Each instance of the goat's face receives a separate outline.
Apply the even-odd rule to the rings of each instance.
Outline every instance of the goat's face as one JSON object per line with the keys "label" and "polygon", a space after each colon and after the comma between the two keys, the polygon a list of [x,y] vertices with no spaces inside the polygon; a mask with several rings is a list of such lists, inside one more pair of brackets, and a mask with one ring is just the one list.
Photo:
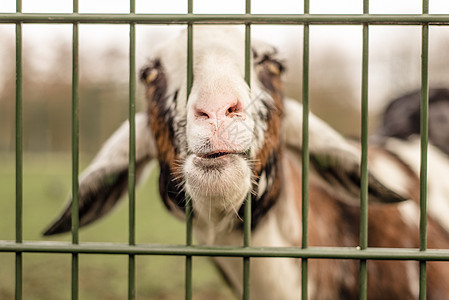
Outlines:
{"label": "goat's face", "polygon": [[[278,167],[273,157],[280,149],[279,135],[282,106],[279,82],[279,75],[282,70],[281,64],[272,57],[275,53],[273,48],[259,44],[257,49],[253,44],[252,79],[250,89],[244,78],[244,45],[243,34],[229,30],[215,30],[213,36],[199,28],[195,30],[194,48],[193,83],[190,94],[187,96],[186,35],[162,47],[150,65],[143,69],[141,78],[146,84],[150,125],[157,142],[159,162],[161,166],[160,191],[165,203],[171,208],[183,208],[185,192],[192,198],[195,215],[212,221],[221,220],[226,216],[238,214],[247,193],[253,192],[254,196],[259,198],[272,187],[274,176]],[[279,189],[275,188],[270,194],[272,199]],[[259,184],[262,176],[263,184]]]}
{"label": "goat's face", "polygon": [[[250,106],[251,99],[248,87],[243,78],[238,66],[231,57],[227,57],[217,53],[212,52],[200,58],[194,69],[195,78],[187,105],[187,124],[186,128],[187,144],[187,155],[183,169],[186,182],[186,191],[190,194],[199,213],[211,210],[223,211],[237,211],[245,195],[251,189],[251,171],[248,161],[248,155],[252,142],[255,123],[250,112],[255,109]],[[204,209],[197,206],[209,205],[209,209]]]}

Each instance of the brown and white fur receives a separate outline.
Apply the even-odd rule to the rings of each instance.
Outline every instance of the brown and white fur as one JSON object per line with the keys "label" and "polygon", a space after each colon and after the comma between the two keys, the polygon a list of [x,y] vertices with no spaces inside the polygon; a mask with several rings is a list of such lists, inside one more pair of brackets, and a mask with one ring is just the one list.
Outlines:
{"label": "brown and white fur", "polygon": [[[149,161],[157,158],[161,170],[159,182],[160,194],[167,207],[174,215],[184,218],[186,199],[191,199],[193,208],[193,230],[201,245],[243,245],[243,202],[249,192],[252,196],[252,225],[251,246],[286,247],[301,246],[301,192],[302,106],[296,101],[283,98],[281,77],[284,67],[273,47],[260,42],[252,42],[251,89],[244,80],[244,40],[240,32],[220,27],[196,27],[194,31],[194,79],[191,93],[187,95],[186,62],[186,33],[162,46],[141,73],[141,78],[146,87],[147,112],[136,115],[136,154],[137,176]],[[360,150],[311,113],[309,118],[310,178],[309,245],[355,247],[359,244]],[[385,148],[370,148],[369,199],[369,247],[418,247],[418,177],[414,169]],[[128,124],[125,123],[106,144],[80,179],[80,225],[91,223],[109,211],[127,189],[128,143]],[[300,260],[288,258],[252,258],[251,263],[251,299],[299,299],[301,293]],[[358,260],[325,260],[309,259],[309,299],[354,299],[358,297]],[[368,261],[368,296],[373,299],[413,299],[417,297],[418,267],[415,261],[374,261]],[[442,263],[428,263],[428,299],[444,299],[449,297],[449,268]],[[242,292],[242,259],[214,257],[214,261],[238,296]],[[449,248],[449,234],[430,214],[428,232],[428,248]],[[47,231],[46,235],[70,231],[70,202],[65,211]]]}

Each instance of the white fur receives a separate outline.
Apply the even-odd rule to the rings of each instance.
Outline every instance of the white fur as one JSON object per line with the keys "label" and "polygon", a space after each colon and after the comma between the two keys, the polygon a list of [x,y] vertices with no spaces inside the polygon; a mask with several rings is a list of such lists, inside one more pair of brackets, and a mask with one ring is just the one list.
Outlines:
{"label": "white fur", "polygon": [[[428,147],[427,165],[428,167],[427,178],[428,190],[428,214],[433,217],[449,232],[449,186],[447,183],[447,177],[449,173],[449,164],[447,156],[436,148],[430,145]],[[391,151],[396,154],[406,163],[407,163],[416,174],[420,174],[420,142],[418,137],[407,141],[391,138],[387,140],[386,147]]]}
{"label": "white fur", "polygon": [[417,284],[419,281],[419,263],[417,262],[411,261],[407,261],[406,263],[405,261],[406,273],[407,277],[411,291],[412,295],[413,295],[414,299],[419,299],[419,284]]}
{"label": "white fur", "polygon": [[419,228],[419,224],[420,214],[419,208],[415,202],[411,201],[407,201],[398,205],[399,212],[401,213],[402,218],[408,226],[412,227],[413,228]]}
{"label": "white fur", "polygon": [[[97,177],[104,176],[104,173],[100,173],[97,171],[102,169],[106,172],[111,173],[121,169],[129,164],[129,122],[127,121],[113,134],[103,146],[101,150],[86,170],[80,175],[80,181],[88,180],[94,182],[97,180],[93,176]],[[157,156],[157,149],[153,134],[148,129],[148,116],[144,113],[137,113],[135,116],[135,132],[136,140],[135,149],[136,161],[140,161],[146,157],[151,158]]]}
{"label": "white fur", "polygon": [[[392,190],[402,195],[406,195],[409,199],[410,197],[408,190],[411,186],[410,178],[404,170],[400,168],[397,161],[393,158],[388,156],[382,155],[373,155],[369,162],[369,167],[371,172],[379,178],[383,178],[382,179],[383,184]],[[388,170],[388,172],[385,171]]]}

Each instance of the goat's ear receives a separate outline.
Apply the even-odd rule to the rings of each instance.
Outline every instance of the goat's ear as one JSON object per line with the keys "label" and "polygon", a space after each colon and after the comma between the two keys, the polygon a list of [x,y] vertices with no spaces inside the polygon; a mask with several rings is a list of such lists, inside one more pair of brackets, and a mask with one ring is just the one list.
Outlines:
{"label": "goat's ear", "polygon": [[[361,158],[360,150],[351,144],[331,127],[310,112],[309,117],[309,148],[311,175],[326,189],[339,196],[344,200],[357,204],[360,200],[361,164]],[[284,122],[283,127],[287,147],[297,152],[302,151],[302,120],[303,114],[302,105],[297,101],[290,99],[285,99]],[[400,191],[393,190],[387,187],[387,183],[382,183],[382,179],[375,176],[370,172],[368,172],[368,185],[369,201],[374,202],[393,203],[403,201],[409,198]]]}
{"label": "goat's ear", "polygon": [[[107,213],[115,206],[125,193],[128,187],[129,143],[129,123],[127,120],[106,142],[95,158],[86,170],[80,175],[78,195],[79,195],[79,225],[83,226],[95,221]],[[148,164],[156,155],[157,151],[153,136],[148,125],[148,116],[144,113],[139,113],[135,115],[136,157],[136,180],[139,181],[144,173],[143,171]],[[49,235],[71,231],[71,213],[72,201],[71,197],[62,213],[44,233],[44,235]]]}

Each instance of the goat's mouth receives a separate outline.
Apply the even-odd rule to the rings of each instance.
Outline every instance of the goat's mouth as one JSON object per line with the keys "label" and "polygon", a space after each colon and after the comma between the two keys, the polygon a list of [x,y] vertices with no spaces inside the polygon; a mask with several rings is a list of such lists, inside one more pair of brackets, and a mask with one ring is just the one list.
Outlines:
{"label": "goat's mouth", "polygon": [[[206,213],[203,217],[210,221],[210,213],[217,214],[217,212],[220,219],[227,213],[230,207],[237,211],[241,205],[241,201],[251,188],[251,171],[246,152],[224,151],[222,148],[215,151],[210,151],[199,153],[190,153],[186,159],[183,170],[185,181],[185,190],[191,197],[194,209],[200,214]],[[218,201],[211,201],[215,199]]]}
{"label": "goat's mouth", "polygon": [[246,152],[217,151],[211,152],[198,154],[194,154],[193,162],[195,166],[205,169],[219,169],[224,167],[240,159],[244,159],[246,160],[248,156]]}
{"label": "goat's mouth", "polygon": [[223,158],[231,155],[235,155],[240,156],[245,158],[247,157],[247,153],[245,152],[238,152],[220,151],[214,151],[216,152],[212,152],[204,154],[197,154],[196,156],[202,159],[212,159]]}

